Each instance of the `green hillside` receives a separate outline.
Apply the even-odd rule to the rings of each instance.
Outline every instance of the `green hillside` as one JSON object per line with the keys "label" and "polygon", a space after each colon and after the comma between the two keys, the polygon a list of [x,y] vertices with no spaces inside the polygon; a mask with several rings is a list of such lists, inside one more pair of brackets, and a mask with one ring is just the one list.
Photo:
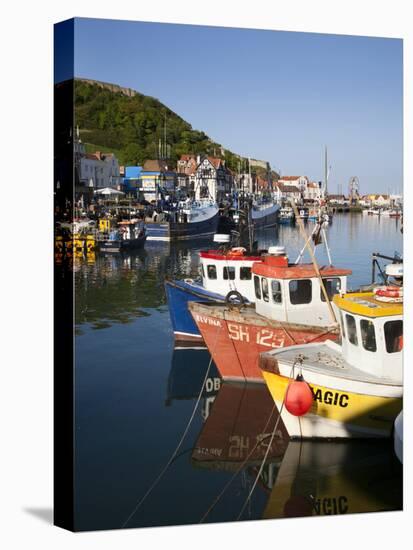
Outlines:
{"label": "green hillside", "polygon": [[167,156],[175,162],[182,154],[202,154],[215,155],[225,159],[230,169],[237,170],[240,162],[245,163],[247,159],[241,159],[226,149],[221,155],[221,145],[212,141],[204,132],[193,129],[191,125],[156,99],[136,92],[130,95],[113,85],[87,82],[77,79],[75,85],[75,121],[80,130],[80,137],[89,150],[113,151],[123,165],[142,165],[145,160],[159,158],[159,143],[163,138],[166,115],[166,128]]}

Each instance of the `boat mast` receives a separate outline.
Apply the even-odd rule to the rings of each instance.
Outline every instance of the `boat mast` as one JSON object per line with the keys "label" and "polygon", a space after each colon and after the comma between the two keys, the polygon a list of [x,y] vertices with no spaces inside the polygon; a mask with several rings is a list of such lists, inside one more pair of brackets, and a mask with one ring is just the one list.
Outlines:
{"label": "boat mast", "polygon": [[327,163],[327,146],[325,146],[325,150],[324,167],[324,173],[325,191],[325,199],[327,199],[328,191],[328,182]]}

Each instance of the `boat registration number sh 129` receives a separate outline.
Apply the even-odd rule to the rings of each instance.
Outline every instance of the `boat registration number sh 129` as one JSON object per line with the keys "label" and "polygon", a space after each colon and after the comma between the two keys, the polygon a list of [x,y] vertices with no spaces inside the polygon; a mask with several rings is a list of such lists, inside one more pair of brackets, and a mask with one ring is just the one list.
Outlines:
{"label": "boat registration number sh 129", "polygon": [[228,323],[228,335],[230,339],[237,341],[249,343],[255,343],[262,346],[273,348],[279,348],[284,347],[285,341],[285,335],[279,331],[264,328],[262,329],[252,330],[247,326],[234,323]]}

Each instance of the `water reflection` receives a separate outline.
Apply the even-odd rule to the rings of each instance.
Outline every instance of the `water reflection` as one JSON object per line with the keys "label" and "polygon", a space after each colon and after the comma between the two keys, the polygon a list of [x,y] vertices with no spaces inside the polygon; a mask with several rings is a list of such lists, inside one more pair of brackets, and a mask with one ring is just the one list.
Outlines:
{"label": "water reflection", "polygon": [[402,468],[394,454],[390,441],[348,441],[342,442],[290,441],[276,476],[273,487],[264,512],[263,518],[275,518],[343,514],[397,510],[401,510],[403,498],[402,485]]}
{"label": "water reflection", "polygon": [[[208,417],[209,409],[217,394],[221,385],[221,379],[217,369],[213,361],[210,366],[210,357],[207,349],[191,349],[174,347],[173,352],[170,372],[168,377],[167,394],[165,405],[168,406],[172,405],[174,400],[196,400],[202,390],[201,395],[203,399],[202,409],[204,418]],[[204,383],[205,375],[209,367],[208,376]]]}
{"label": "water reflection", "polygon": [[[192,464],[198,467],[229,470],[260,464],[267,451],[272,432],[278,418],[278,413],[275,409],[273,401],[265,384],[233,384],[223,383],[214,402],[213,406],[197,439],[192,456]],[[273,440],[268,455],[270,461],[280,456],[285,449],[286,432],[282,422],[278,424],[276,436]]]}

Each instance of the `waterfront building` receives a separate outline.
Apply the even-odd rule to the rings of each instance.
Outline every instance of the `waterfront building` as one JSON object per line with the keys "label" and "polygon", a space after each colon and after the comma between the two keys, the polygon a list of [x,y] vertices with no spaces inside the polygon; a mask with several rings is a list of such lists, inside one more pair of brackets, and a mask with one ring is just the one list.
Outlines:
{"label": "waterfront building", "polygon": [[275,192],[274,194],[277,201],[278,202],[294,200],[297,204],[303,197],[302,192],[298,186],[294,185],[288,185],[283,183],[279,180],[275,185]]}
{"label": "waterfront building", "polygon": [[195,196],[196,200],[203,198],[211,198],[219,202],[231,191],[233,183],[233,176],[230,170],[225,165],[225,161],[219,158],[208,156],[200,160],[195,173],[194,184],[195,182]]}
{"label": "waterfront building", "polygon": [[97,151],[94,153],[87,153],[83,150],[80,154],[80,182],[86,185],[93,187],[95,190],[107,187],[113,187],[119,190],[122,184],[122,179],[120,175],[119,164],[116,156],[112,153],[104,153]]}
{"label": "waterfront building", "polygon": [[304,198],[305,200],[314,201],[321,200],[323,197],[323,191],[321,182],[309,182],[304,191]]}
{"label": "waterfront building", "polygon": [[141,184],[139,188],[142,197],[149,202],[158,200],[174,193],[177,185],[177,176],[175,171],[170,168],[170,163],[165,160],[147,160],[144,164],[143,169],[140,174]]}
{"label": "waterfront building", "polygon": [[390,196],[387,194],[371,194],[367,196],[370,201],[371,206],[380,207],[389,207],[390,205]]}
{"label": "waterfront building", "polygon": [[124,180],[123,178],[124,186],[124,192],[132,194],[136,196],[142,186],[142,182],[141,178],[142,168],[141,166],[125,166],[124,169]]}

